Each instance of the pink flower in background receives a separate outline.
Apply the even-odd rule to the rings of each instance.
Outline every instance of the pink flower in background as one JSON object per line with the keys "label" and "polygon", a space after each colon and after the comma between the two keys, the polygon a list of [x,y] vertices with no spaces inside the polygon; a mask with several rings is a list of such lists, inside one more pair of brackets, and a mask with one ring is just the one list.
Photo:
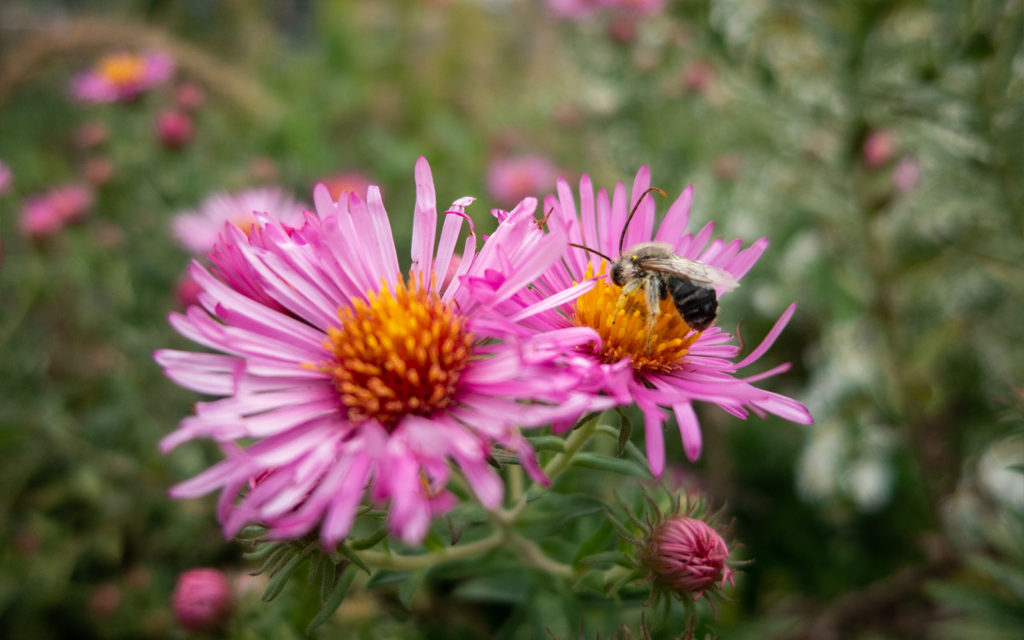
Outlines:
{"label": "pink flower in background", "polygon": [[26,237],[45,237],[54,235],[67,224],[78,221],[85,217],[94,200],[94,194],[90,188],[77,184],[68,184],[52,188],[47,192],[29,198],[23,203],[19,218],[19,231]]}
{"label": "pink flower in background", "polygon": [[548,0],[548,7],[551,12],[558,17],[571,20],[582,20],[590,17],[596,13],[601,7],[603,0]]}
{"label": "pink flower in background", "polygon": [[862,148],[862,159],[864,163],[868,168],[875,169],[888,164],[893,158],[897,151],[898,143],[894,135],[888,131],[884,130],[877,130],[870,133],[864,141]]}
{"label": "pink flower in background", "polygon": [[194,126],[191,117],[184,112],[176,109],[164,109],[157,114],[154,126],[158,139],[165,148],[172,149],[182,148],[192,141],[194,134]]}
{"label": "pink flower in background", "polygon": [[175,98],[178,108],[187,111],[196,111],[205,103],[206,95],[201,85],[193,82],[183,82],[177,89]]}
{"label": "pink flower in background", "polygon": [[324,178],[319,182],[327,188],[328,192],[332,199],[337,200],[341,198],[344,193],[349,192],[364,198],[371,181],[370,177],[360,171],[348,170],[335,173]]}
{"label": "pink flower in background", "polygon": [[209,568],[197,568],[183,572],[178,578],[171,599],[175,615],[183,627],[191,631],[204,632],[213,632],[221,628],[227,621],[233,609],[233,596],[230,582],[222,572]]}
{"label": "pink flower in background", "polygon": [[173,59],[169,55],[159,52],[150,52],[143,54],[120,52],[108,55],[100,59],[90,70],[75,77],[72,82],[72,93],[78,99],[86,102],[101,103],[131,100],[141,93],[168,80],[174,72],[175,66]]}
{"label": "pink flower in background", "polygon": [[[674,412],[687,457],[694,461],[701,453],[702,439],[693,402],[711,402],[739,418],[772,413],[798,423],[809,423],[813,420],[804,405],[792,399],[754,386],[750,383],[789,369],[785,364],[752,376],[739,377],[737,372],[761,358],[791,318],[796,305],[788,307],[760,345],[737,362],[739,347],[730,344],[733,335],[713,325],[703,331],[692,330],[680,316],[669,296],[662,301],[656,324],[649,330],[643,288],[622,301],[622,289],[605,277],[593,278],[610,270],[601,257],[571,246],[565,255],[527,288],[497,308],[513,321],[544,331],[578,326],[596,331],[599,339],[566,355],[566,362],[576,371],[588,370],[583,387],[597,401],[627,405],[635,402],[644,414],[648,461],[653,474],[659,477],[665,464],[663,426],[667,417],[664,407]],[[620,254],[619,242],[630,211],[650,185],[650,173],[646,167],[638,171],[629,200],[624,185],[619,182],[611,196],[602,189],[595,195],[588,175],[580,180],[580,210],[566,181],[558,180],[558,197],[548,196],[543,206],[549,225],[566,227],[571,242],[590,247],[616,260]],[[713,266],[739,281],[768,246],[765,238],[742,250],[740,240],[709,242],[714,226],[710,223],[695,234],[685,232],[693,188],[687,188],[673,203],[655,232],[655,203],[652,195],[643,199],[625,235],[624,250],[652,240],[665,243],[675,254]]]}
{"label": "pink flower in background", "polygon": [[224,229],[224,223],[228,221],[246,232],[254,225],[256,212],[269,214],[281,223],[289,225],[300,225],[303,219],[303,211],[309,208],[279,188],[265,187],[233,193],[217,193],[205,199],[197,210],[180,213],[172,221],[173,233],[183,247],[189,251],[198,254],[211,250]]}
{"label": "pink flower in background", "polygon": [[10,188],[13,182],[14,177],[13,172],[7,164],[0,160],[0,195],[6,193]]}
{"label": "pink flower in background", "polygon": [[199,303],[199,295],[202,290],[198,283],[186,271],[178,280],[174,289],[176,297],[182,308],[186,308]]}
{"label": "pink flower in background", "polygon": [[540,155],[525,155],[527,156],[498,158],[491,161],[487,174],[487,188],[492,197],[502,205],[511,205],[526,197],[538,195],[551,188],[557,177],[557,170],[548,159]]}
{"label": "pink flower in background", "polygon": [[717,73],[713,65],[705,61],[696,60],[687,63],[684,68],[683,72],[684,78],[684,86],[689,92],[697,94],[703,94],[710,88],[715,81]]}
{"label": "pink flower in background", "polygon": [[904,157],[897,163],[892,172],[892,180],[895,187],[903,193],[907,193],[915,189],[920,180],[921,174],[921,167],[919,162],[913,158],[909,157]]}
{"label": "pink flower in background", "polygon": [[317,214],[307,213],[301,226],[290,226],[261,213],[248,235],[228,224],[212,256],[221,278],[194,262],[190,273],[200,287],[199,305],[169,319],[181,334],[218,353],[160,350],[154,356],[170,378],[186,388],[221,399],[197,403],[196,412],[161,442],[165,452],[198,437],[218,441],[226,459],[171,490],[174,497],[189,499],[220,489],[219,516],[228,536],[248,523],[262,523],[275,538],[294,538],[318,528],[322,543],[333,546],[347,535],[363,499],[388,506],[388,528],[410,544],[423,540],[433,515],[449,510],[457,499],[446,488],[454,466],[485,507],[497,507],[504,495],[503,483],[488,463],[494,442],[517,454],[532,476],[540,479],[533,452],[518,428],[560,420],[580,408],[572,399],[577,377],[555,362],[561,352],[593,339],[593,331],[571,327],[539,332],[519,328],[489,309],[516,295],[561,257],[566,241],[564,232],[544,233],[529,217],[509,216],[479,250],[471,227],[456,274],[446,286],[438,286],[451,263],[470,197],[457,200],[446,213],[439,239],[434,184],[428,163],[422,157],[415,166],[416,192],[409,277],[404,277],[379,189],[371,185],[364,198],[348,192],[335,202],[322,184],[313,191]]}
{"label": "pink flower in background", "polygon": [[107,183],[114,176],[114,166],[112,162],[108,157],[102,156],[96,156],[86,159],[82,166],[82,174],[89,183],[95,186],[100,186]]}
{"label": "pink flower in background", "polygon": [[604,6],[621,12],[625,12],[643,16],[648,16],[660,13],[664,10],[665,0],[599,0]]}
{"label": "pink flower in background", "polygon": [[74,140],[77,147],[84,150],[88,150],[103,144],[109,138],[109,131],[104,123],[97,121],[87,121],[78,126],[75,130],[74,135]]}

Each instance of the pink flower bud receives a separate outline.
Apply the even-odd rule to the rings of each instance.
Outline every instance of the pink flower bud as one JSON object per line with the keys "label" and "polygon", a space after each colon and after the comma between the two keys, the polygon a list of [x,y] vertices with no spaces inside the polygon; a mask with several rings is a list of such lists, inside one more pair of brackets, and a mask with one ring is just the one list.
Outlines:
{"label": "pink flower bud", "polygon": [[182,109],[188,111],[195,111],[205,103],[205,92],[201,86],[192,82],[185,82],[178,87],[176,94],[176,104]]}
{"label": "pink flower bud", "polygon": [[892,180],[895,187],[903,193],[907,193],[913,190],[917,185],[921,176],[921,167],[919,163],[912,158],[906,157],[899,161],[892,171]]}
{"label": "pink flower bud", "polygon": [[96,616],[100,618],[105,618],[114,614],[119,608],[121,603],[122,597],[121,589],[116,585],[111,583],[104,583],[97,586],[93,591],[89,600],[89,610]]}
{"label": "pink flower bud", "polygon": [[78,126],[74,133],[74,140],[76,145],[81,149],[88,150],[103,144],[108,139],[109,133],[106,125],[99,121],[87,121]]}
{"label": "pink flower bud", "polygon": [[175,614],[182,626],[191,631],[213,631],[221,627],[229,616],[233,606],[230,582],[221,571],[208,568],[198,568],[184,572],[179,577],[171,599]]}
{"label": "pink flower bud", "polygon": [[87,159],[82,166],[82,174],[91,185],[100,186],[107,183],[113,177],[114,171],[114,166],[112,162],[109,158],[101,156],[95,156]]}
{"label": "pink flower bud", "polygon": [[187,271],[183,276],[180,277],[175,286],[175,294],[181,306],[185,308],[197,304],[202,288],[191,276]]}
{"label": "pink flower bud", "polygon": [[0,159],[0,195],[1,195],[8,191],[13,181],[13,173],[9,166]]}
{"label": "pink flower bud", "polygon": [[191,118],[183,112],[171,109],[162,111],[158,114],[156,122],[156,132],[160,141],[166,148],[173,149],[181,148],[190,142],[194,133],[194,127]]}
{"label": "pink flower bud", "polygon": [[895,137],[890,132],[883,130],[878,130],[870,133],[865,140],[862,147],[862,162],[869,168],[874,169],[882,166],[891,161],[897,150],[897,142]]}
{"label": "pink flower bud", "polygon": [[650,573],[652,581],[656,586],[680,595],[689,594],[696,600],[706,591],[713,591],[724,585],[726,580],[732,581],[733,570],[727,566],[729,551],[723,538],[706,521],[682,515],[676,515],[653,529],[647,539],[642,560]]}

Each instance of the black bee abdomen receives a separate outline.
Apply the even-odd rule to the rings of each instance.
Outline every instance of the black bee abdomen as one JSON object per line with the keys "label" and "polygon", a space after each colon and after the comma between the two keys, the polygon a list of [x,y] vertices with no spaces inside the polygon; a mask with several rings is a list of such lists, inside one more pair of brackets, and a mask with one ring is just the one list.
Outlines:
{"label": "black bee abdomen", "polygon": [[713,288],[696,285],[691,280],[677,276],[667,276],[668,290],[679,313],[689,326],[698,331],[702,331],[708,328],[715,320],[718,306],[717,297]]}

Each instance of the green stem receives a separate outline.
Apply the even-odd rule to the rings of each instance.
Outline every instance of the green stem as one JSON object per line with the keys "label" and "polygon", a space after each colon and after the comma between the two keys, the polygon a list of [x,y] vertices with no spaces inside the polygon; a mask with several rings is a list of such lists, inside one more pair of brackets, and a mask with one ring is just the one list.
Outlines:
{"label": "green stem", "polygon": [[501,546],[507,541],[508,536],[504,530],[500,530],[489,537],[473,542],[451,547],[438,551],[415,555],[403,555],[372,551],[360,551],[359,556],[365,564],[376,569],[395,570],[412,570],[462,559],[485,553]]}
{"label": "green stem", "polygon": [[579,451],[596,429],[600,413],[593,413],[581,419],[566,441],[564,451],[555,455],[543,468],[543,473],[551,483],[557,476],[568,467],[572,459]]}
{"label": "green stem", "polygon": [[[593,413],[582,417],[576,424],[571,432],[570,436],[566,439],[563,452],[556,454],[541,470],[551,484],[557,476],[568,467],[572,459],[595,431],[600,413]],[[497,515],[502,523],[509,524],[515,521],[526,507],[528,494],[523,494],[512,508],[501,512]],[[535,482],[530,487],[534,487],[539,483]]]}
{"label": "green stem", "polygon": [[550,574],[561,578],[570,579],[574,578],[576,574],[571,566],[555,561],[547,556],[531,541],[517,534],[509,532],[508,541],[511,547],[520,554],[521,558],[529,564]]}

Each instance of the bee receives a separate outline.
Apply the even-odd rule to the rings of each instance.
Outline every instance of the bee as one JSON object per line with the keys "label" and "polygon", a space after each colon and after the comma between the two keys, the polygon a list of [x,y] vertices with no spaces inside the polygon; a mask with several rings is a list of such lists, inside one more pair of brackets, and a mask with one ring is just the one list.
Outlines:
{"label": "bee", "polygon": [[724,292],[734,289],[739,284],[727,271],[675,254],[670,243],[646,242],[635,245],[626,252],[622,251],[628,226],[644,197],[653,190],[665,196],[661,189],[651,188],[644,192],[634,206],[624,226],[619,244],[620,257],[615,260],[593,249],[573,243],[571,245],[599,255],[611,264],[611,280],[622,288],[615,316],[625,306],[630,295],[640,287],[644,290],[648,316],[648,353],[650,349],[650,337],[660,312],[660,301],[670,296],[679,315],[694,331],[704,331],[715,321],[718,309],[717,290]]}

